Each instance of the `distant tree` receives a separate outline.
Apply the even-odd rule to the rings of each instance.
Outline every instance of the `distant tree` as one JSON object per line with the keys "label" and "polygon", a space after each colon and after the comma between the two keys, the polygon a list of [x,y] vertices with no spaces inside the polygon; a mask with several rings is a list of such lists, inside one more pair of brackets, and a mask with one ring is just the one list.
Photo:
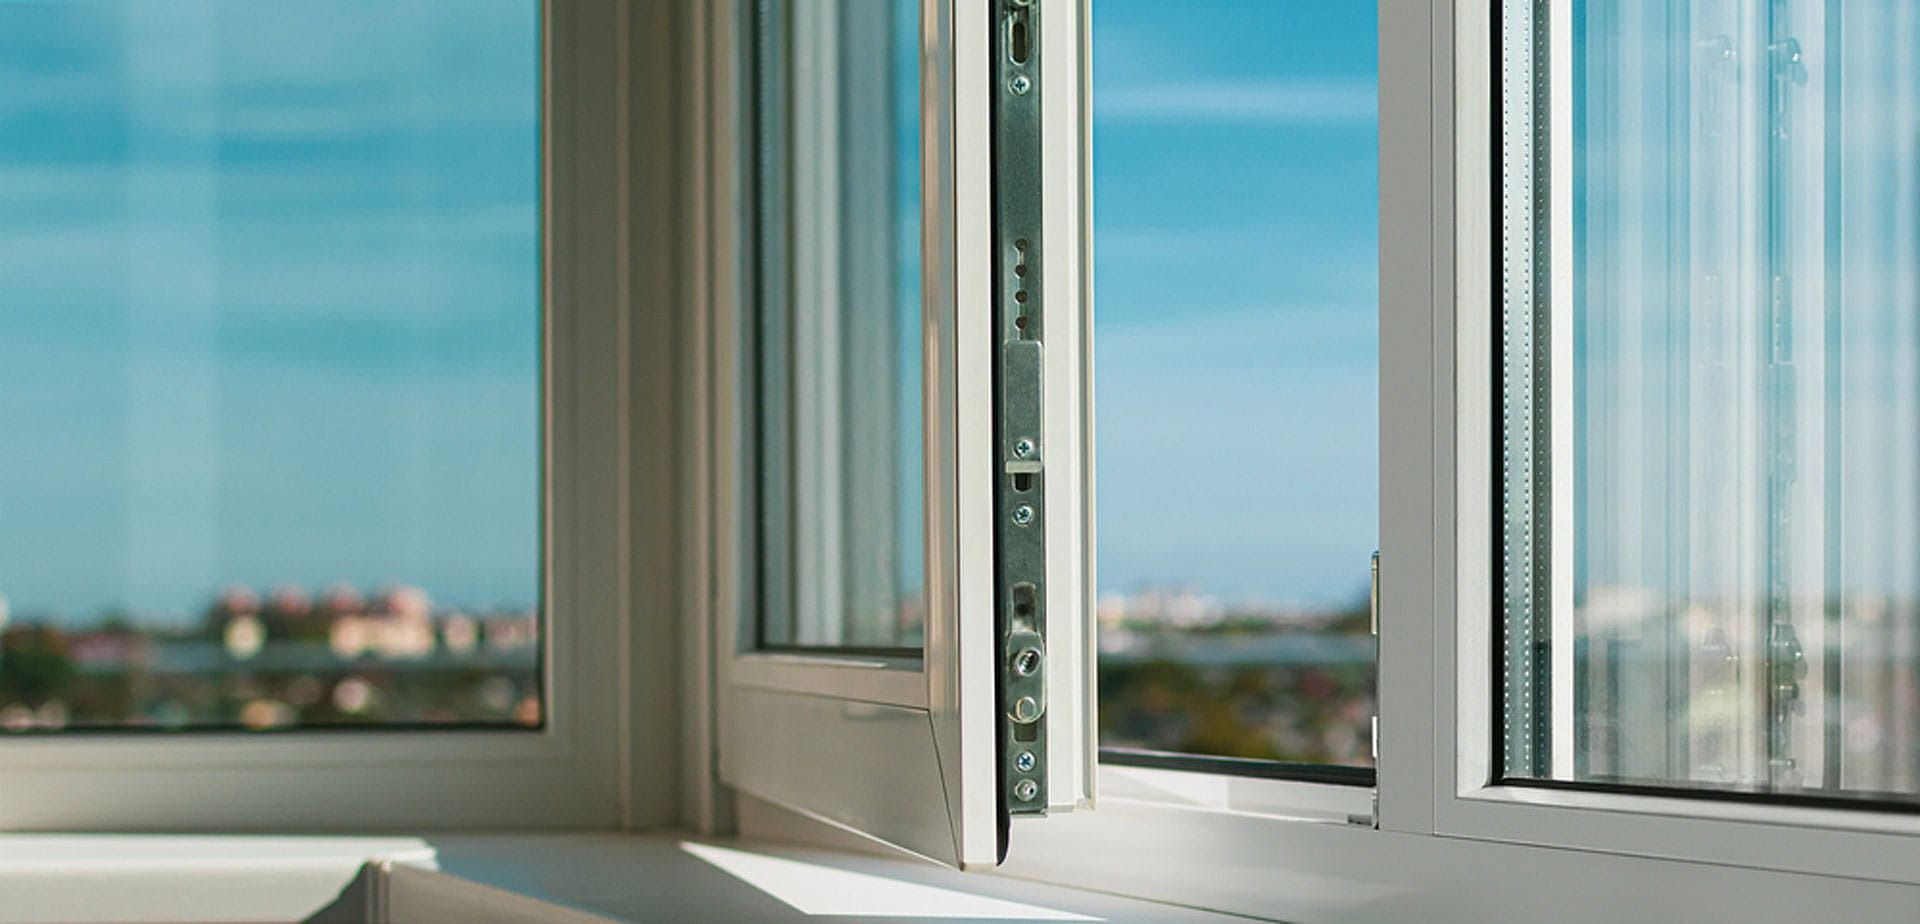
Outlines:
{"label": "distant tree", "polygon": [[1371,587],[1363,587],[1355,599],[1337,612],[1327,625],[1326,631],[1336,634],[1368,634],[1371,630]]}
{"label": "distant tree", "polygon": [[0,697],[36,707],[52,698],[66,694],[72,684],[76,672],[67,648],[65,634],[56,628],[42,625],[27,627],[7,633],[0,645]]}

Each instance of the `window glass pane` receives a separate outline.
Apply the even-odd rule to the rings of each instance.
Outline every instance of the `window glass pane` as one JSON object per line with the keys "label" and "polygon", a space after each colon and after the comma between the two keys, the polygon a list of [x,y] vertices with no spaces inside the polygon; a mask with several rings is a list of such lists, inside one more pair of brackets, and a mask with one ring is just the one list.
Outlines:
{"label": "window glass pane", "polygon": [[[1569,215],[1534,210],[1553,239],[1569,238],[1570,289],[1535,296],[1539,343],[1567,337],[1565,359],[1508,372],[1540,392],[1570,388],[1571,398],[1526,431],[1538,443],[1543,419],[1568,436],[1569,453],[1551,458],[1550,479],[1568,480],[1564,494],[1531,495],[1573,547],[1558,556],[1539,532],[1508,529],[1508,697],[1513,716],[1505,769],[1514,776],[1832,797],[1920,796],[1920,233],[1920,9],[1910,2],[1594,2],[1572,3],[1573,56],[1552,79],[1570,91],[1566,150],[1548,148],[1542,170],[1571,184]],[[1524,588],[1514,568],[1552,574],[1551,586]],[[1527,481],[1508,476],[1510,506]],[[1508,354],[1529,353],[1510,336]]]}
{"label": "window glass pane", "polygon": [[760,645],[771,648],[918,649],[922,642],[925,602],[920,247],[919,3],[914,0],[842,0],[838,2],[762,0],[756,7],[755,65],[758,239],[757,426],[760,469]]}
{"label": "window glass pane", "polygon": [[1096,370],[1101,742],[1103,746],[1369,766],[1375,648],[1368,621],[1369,560],[1378,536],[1378,403],[1376,21],[1375,4],[1219,0],[1174,4],[1144,0],[1103,0],[1093,6]]}
{"label": "window glass pane", "polygon": [[0,727],[10,730],[422,724],[540,724],[539,674],[540,516],[538,5],[534,0],[15,2],[0,12],[0,514]]}

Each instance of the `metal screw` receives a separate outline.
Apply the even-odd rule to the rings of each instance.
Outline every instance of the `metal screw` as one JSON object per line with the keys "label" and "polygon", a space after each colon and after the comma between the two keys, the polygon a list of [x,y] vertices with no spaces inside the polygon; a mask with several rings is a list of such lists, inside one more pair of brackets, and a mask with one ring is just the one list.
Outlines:
{"label": "metal screw", "polygon": [[1009,83],[1009,88],[1015,95],[1024,95],[1029,92],[1032,86],[1031,80],[1023,74],[1013,76]]}
{"label": "metal screw", "polygon": [[1037,759],[1031,751],[1022,750],[1015,758],[1015,766],[1018,771],[1023,772],[1030,772],[1037,766]]}
{"label": "metal screw", "polygon": [[1020,438],[1013,444],[1013,453],[1018,458],[1025,459],[1031,457],[1034,453],[1036,449],[1036,445],[1031,439],[1025,438]]}
{"label": "metal screw", "polygon": [[1031,696],[1024,696],[1015,701],[1013,712],[1013,716],[1016,721],[1023,723],[1029,723],[1038,719],[1041,713],[1040,707],[1036,699]]}
{"label": "metal screw", "polygon": [[1037,796],[1038,785],[1032,779],[1022,779],[1016,783],[1013,789],[1015,797],[1023,802],[1031,801]]}
{"label": "metal screw", "polygon": [[1017,652],[1013,662],[1013,667],[1016,673],[1022,676],[1032,675],[1039,667],[1041,662],[1041,653],[1037,648],[1029,647]]}
{"label": "metal screw", "polygon": [[1034,518],[1034,511],[1031,506],[1023,504],[1015,508],[1011,514],[1011,519],[1014,524],[1022,526],[1030,524]]}

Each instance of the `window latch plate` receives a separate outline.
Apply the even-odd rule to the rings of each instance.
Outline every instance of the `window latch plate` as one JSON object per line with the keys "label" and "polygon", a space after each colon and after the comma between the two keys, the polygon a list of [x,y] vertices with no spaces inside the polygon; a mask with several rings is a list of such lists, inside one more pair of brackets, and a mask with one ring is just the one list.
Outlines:
{"label": "window latch plate", "polygon": [[1002,806],[1008,815],[1043,815],[1047,809],[1046,658],[1047,614],[1043,318],[1040,123],[1041,90],[1037,0],[1000,0],[995,6],[993,89],[994,303],[996,430],[1000,472],[996,475],[996,633],[1001,649],[998,679]]}

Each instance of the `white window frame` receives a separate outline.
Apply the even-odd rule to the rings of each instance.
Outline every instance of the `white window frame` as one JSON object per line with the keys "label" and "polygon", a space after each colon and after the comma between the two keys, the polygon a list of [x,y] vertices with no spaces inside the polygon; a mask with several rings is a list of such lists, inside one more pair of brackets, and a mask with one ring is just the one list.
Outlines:
{"label": "white window frame", "polygon": [[646,391],[661,384],[645,370],[673,368],[671,312],[630,309],[643,303],[671,304],[674,252],[633,244],[666,241],[675,200],[646,189],[670,190],[671,134],[651,127],[669,123],[675,105],[671,51],[679,14],[666,4],[577,4],[546,0],[541,10],[543,513],[543,670],[546,723],[540,730],[336,730],[265,733],[97,734],[0,738],[0,830],[328,830],[387,831],[470,828],[597,828],[654,823],[673,817],[673,766],[630,759],[630,742],[671,735],[675,717],[657,707],[671,698],[673,622],[629,615],[667,612],[675,587],[670,568],[644,568],[642,554],[671,555],[673,448],[652,435],[672,425],[673,408]]}
{"label": "white window frame", "polygon": [[[1487,721],[1494,692],[1486,647],[1494,616],[1485,539],[1493,485],[1485,457],[1492,426],[1488,271],[1497,230],[1485,180],[1492,115],[1489,0],[1380,0],[1381,233],[1381,582],[1377,790],[1103,765],[1098,809],[1015,830],[1005,874],[1259,917],[1293,920],[1488,920],[1551,911],[1556,920],[1683,919],[1909,919],[1920,900],[1913,837],[1820,827],[1826,811],[1487,786]],[[723,787],[702,794],[737,809],[738,830],[750,836],[827,839],[808,819]],[[1377,792],[1372,812],[1353,810]]]}
{"label": "white window frame", "polygon": [[[1492,506],[1497,488],[1490,447],[1497,423],[1494,393],[1491,313],[1466,306],[1497,305],[1498,291],[1492,275],[1500,225],[1490,197],[1496,161],[1490,144],[1498,100],[1495,67],[1478,67],[1493,56],[1487,29],[1498,0],[1455,0],[1459,61],[1477,63],[1455,72],[1457,223],[1450,229],[1459,308],[1455,315],[1454,426],[1439,448],[1453,458],[1457,477],[1452,505],[1450,535],[1435,537],[1436,547],[1454,549],[1454,566],[1436,571],[1445,596],[1452,598],[1454,618],[1441,620],[1437,650],[1456,654],[1439,665],[1439,688],[1452,703],[1435,718],[1442,750],[1454,759],[1437,761],[1433,778],[1436,825],[1440,833],[1840,876],[1920,884],[1920,818],[1912,814],[1849,808],[1809,807],[1671,796],[1572,791],[1494,784],[1492,718],[1499,693],[1491,683],[1492,634],[1499,603],[1491,568]],[[1550,134],[1557,149],[1571,144],[1570,0],[1553,0],[1549,12]],[[1570,224],[1553,235],[1554,293],[1570,292],[1572,173],[1555,157],[1551,212]],[[1571,431],[1555,427],[1553,453],[1557,469],[1571,456]],[[1564,555],[1571,547],[1570,516],[1555,515],[1555,546]],[[1563,336],[1554,366],[1570,376],[1571,348]],[[1572,308],[1561,299],[1551,310],[1570,319]],[[1556,420],[1571,421],[1570,406],[1555,409]],[[1554,571],[1565,580],[1572,568],[1556,561]],[[1571,491],[1555,507],[1571,514]],[[1571,386],[1555,390],[1570,403]],[[1570,587],[1554,595],[1571,599]]]}
{"label": "white window frame", "polygon": [[[921,0],[922,254],[927,606],[921,658],[754,650],[750,626],[759,616],[752,580],[750,492],[762,488],[745,435],[746,370],[740,345],[757,308],[745,279],[751,203],[744,195],[751,169],[739,65],[749,59],[744,4],[730,1],[706,7],[698,94],[709,116],[697,141],[711,172],[702,213],[713,263],[696,271],[708,316],[695,387],[707,389],[705,459],[711,466],[704,574],[714,601],[697,616],[711,640],[713,728],[688,751],[693,774],[708,766],[721,784],[943,863],[972,868],[998,862],[998,755],[992,524],[995,446],[992,411],[989,6],[982,0]],[[1058,812],[1091,801],[1091,634],[1056,616],[1049,624],[1049,803]],[[1082,536],[1087,509],[1072,474],[1086,470],[1080,396],[1090,371],[1064,335],[1048,345],[1049,385],[1049,539]],[[1050,545],[1051,587],[1050,612],[1088,614],[1085,542],[1058,541]],[[1071,281],[1082,268],[1078,247],[1058,246],[1045,256],[1055,312],[1082,303]],[[690,794],[699,817],[724,819],[726,801],[699,783]],[[1077,209],[1078,185],[1058,191],[1060,202]],[[1077,106],[1077,93],[1059,91],[1050,105]],[[1069,162],[1056,168],[1070,178],[1078,169]]]}
{"label": "white window frame", "polygon": [[[992,709],[992,665],[960,656],[988,643],[978,619],[963,623],[958,614],[979,608],[982,584],[959,579],[990,563],[990,537],[979,522],[959,519],[960,499],[991,489],[979,478],[964,479],[951,460],[962,441],[978,450],[991,436],[984,404],[966,421],[951,412],[960,403],[929,398],[923,411],[929,446],[925,641],[922,659],[756,652],[750,625],[760,616],[754,587],[750,493],[760,488],[746,429],[748,371],[741,346],[757,309],[746,281],[751,200],[744,197],[753,166],[747,148],[749,120],[740,71],[754,53],[748,42],[745,3],[717,3],[711,7],[710,103],[715,115],[706,130],[714,172],[713,241],[731,259],[717,263],[708,281],[711,327],[705,359],[710,370],[714,476],[711,527],[716,591],[724,597],[714,616],[717,775],[728,784],[839,826],[870,834],[932,859],[956,865],[990,863],[997,849],[993,812],[991,726],[962,723],[961,710]],[[959,247],[944,229],[963,220],[951,210],[956,183],[983,183],[985,147],[955,144],[955,121],[984,122],[985,112],[956,113],[949,88],[946,104],[930,106],[922,130],[923,156],[923,222],[948,245],[936,246],[923,234],[923,284],[941,328],[929,335],[924,370],[932,392],[978,394],[987,384],[958,377],[981,368],[978,362],[959,362],[953,347],[959,279],[976,279],[984,225],[959,226],[958,234],[976,246]],[[922,92],[929,101],[938,99],[956,58],[955,35],[932,16],[923,21]],[[971,272],[960,273],[953,264],[968,259]]]}

